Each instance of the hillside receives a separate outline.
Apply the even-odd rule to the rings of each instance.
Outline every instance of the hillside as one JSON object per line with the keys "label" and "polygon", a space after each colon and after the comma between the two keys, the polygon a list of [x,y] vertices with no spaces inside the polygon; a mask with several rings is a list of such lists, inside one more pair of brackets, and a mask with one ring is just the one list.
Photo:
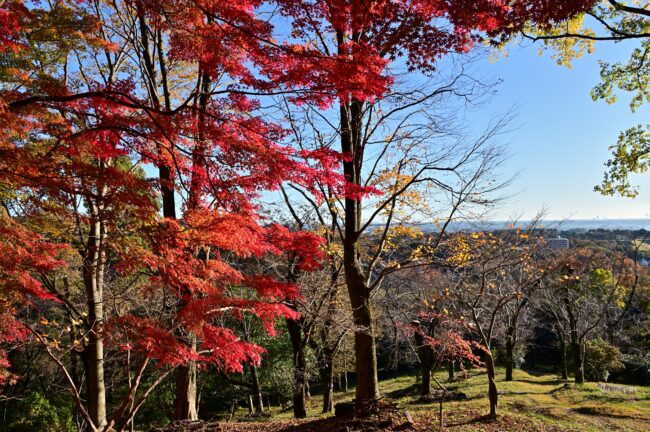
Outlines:
{"label": "hillside", "polygon": [[[514,382],[503,382],[503,371],[499,370],[497,382],[500,398],[499,402],[500,414],[496,420],[488,420],[484,417],[488,406],[485,374],[481,371],[471,371],[468,378],[449,385],[449,389],[467,394],[467,400],[444,402],[445,430],[458,431],[650,431],[650,387],[638,387],[589,383],[578,387],[559,379],[553,374],[529,373],[517,370]],[[238,411],[230,423],[198,423],[170,426],[156,431],[175,432],[187,431],[202,432],[225,431],[292,431],[296,432],[342,430],[410,430],[425,431],[436,430],[438,426],[438,403],[420,403],[414,377],[406,376],[380,382],[384,401],[398,402],[400,408],[411,413],[414,423],[412,429],[405,425],[406,420],[399,415],[391,416],[381,413],[375,420],[338,419],[330,415],[319,414],[320,397],[313,397],[309,405],[309,419],[299,421],[291,419],[290,412],[273,411],[272,420],[247,421],[245,409]],[[336,403],[352,400],[352,392],[335,394]],[[439,378],[443,383],[444,375],[440,374]]]}

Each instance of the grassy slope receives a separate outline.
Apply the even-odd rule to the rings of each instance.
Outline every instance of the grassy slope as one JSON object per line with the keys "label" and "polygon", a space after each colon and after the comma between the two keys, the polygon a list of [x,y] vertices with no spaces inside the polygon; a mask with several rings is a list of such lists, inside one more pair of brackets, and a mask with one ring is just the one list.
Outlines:
{"label": "grassy slope", "polygon": [[[472,370],[468,379],[448,385],[450,389],[465,392],[468,400],[448,402],[444,404],[446,430],[459,431],[604,431],[650,431],[650,387],[636,387],[636,393],[604,392],[594,383],[588,383],[578,388],[549,374],[533,374],[515,370],[515,382],[503,382],[503,371],[498,371],[497,385],[499,390],[499,420],[486,422],[481,416],[488,412],[486,374]],[[428,404],[418,403],[417,390],[414,378],[406,376],[380,382],[381,394],[399,402],[401,406],[412,413],[419,430],[433,430],[437,425],[438,403]],[[279,412],[274,407],[273,416],[274,429],[282,429],[281,420],[287,420],[286,426],[291,425],[291,411]],[[309,407],[309,416],[312,421],[323,417],[320,413],[320,397],[313,397]],[[336,393],[335,402],[353,399],[353,393],[344,394]],[[444,383],[445,375],[441,372],[438,379]],[[246,414],[242,410],[238,415]]]}

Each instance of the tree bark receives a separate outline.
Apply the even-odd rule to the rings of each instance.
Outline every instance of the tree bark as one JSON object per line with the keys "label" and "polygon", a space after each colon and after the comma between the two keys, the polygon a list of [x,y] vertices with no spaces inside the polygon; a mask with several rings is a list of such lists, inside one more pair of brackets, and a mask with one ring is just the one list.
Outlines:
{"label": "tree bark", "polygon": [[455,361],[451,360],[448,363],[448,380],[451,382],[455,380],[456,379],[455,368]]}
{"label": "tree bark", "polygon": [[319,374],[321,379],[321,383],[323,387],[323,400],[322,413],[328,413],[333,411],[333,362],[328,362],[319,368]]}
{"label": "tree bark", "polygon": [[197,403],[196,397],[197,395],[197,379],[196,362],[191,362],[187,365],[181,366],[178,369],[176,379],[176,391],[173,416],[175,420],[198,420]]}
{"label": "tree bark", "polygon": [[[378,399],[379,395],[377,373],[376,347],[373,314],[369,290],[364,281],[357,257],[358,243],[346,237],[344,247],[345,277],[352,308],[355,327],[355,336],[356,374],[356,408],[362,410],[365,405]],[[346,199],[346,202],[352,200]]]}
{"label": "tree bark", "polygon": [[432,395],[431,377],[432,369],[430,365],[421,363],[422,382],[420,389],[420,396],[428,397]]}
{"label": "tree bark", "polygon": [[505,347],[506,351],[505,366],[506,369],[505,374],[505,381],[513,381],[514,355],[514,345],[515,329],[513,326],[509,326],[506,332],[506,336]]}
{"label": "tree bark", "polygon": [[[359,244],[362,214],[362,198],[353,194],[346,194],[344,202],[344,223],[343,254],[345,279],[352,308],[355,327],[356,382],[356,408],[359,413],[366,414],[372,403],[379,398],[377,371],[376,346],[370,290],[366,283],[360,260]],[[362,130],[363,102],[353,99],[340,99],[340,120],[341,124],[340,139],[342,153],[350,157],[343,160],[343,170],[346,181],[354,185],[361,185],[361,168],[363,163]],[[339,54],[347,56],[346,38],[342,31],[338,30],[336,35]],[[351,40],[358,40],[361,36],[355,30]]]}
{"label": "tree bark", "polygon": [[[432,347],[425,343],[424,337],[419,331],[415,331],[414,336],[414,341],[417,355],[420,366],[420,371],[422,376],[422,380],[420,388],[420,395],[426,397],[431,396],[432,392],[431,383],[431,374],[433,367],[433,356]],[[421,329],[421,325],[419,321],[415,321],[412,323],[417,329]],[[431,332],[431,326],[428,331]]]}
{"label": "tree bark", "polygon": [[560,340],[561,362],[560,366],[561,370],[561,376],[563,380],[567,380],[568,378],[567,356],[567,352],[566,343],[564,339],[564,337],[560,336]]}
{"label": "tree bark", "polygon": [[307,414],[306,409],[306,389],[305,385],[306,375],[306,371],[305,344],[302,337],[302,330],[300,321],[296,320],[288,319],[286,321],[292,347],[293,355],[294,378],[293,389],[293,410],[295,418],[306,418]]}
{"label": "tree bark", "polygon": [[252,390],[253,401],[254,407],[256,413],[260,414],[264,412],[264,407],[261,388],[257,367],[251,365]]}
{"label": "tree bark", "polygon": [[252,395],[250,393],[247,398],[248,411],[250,415],[251,414],[252,414],[254,410],[253,401]]}
{"label": "tree bark", "polygon": [[346,269],[346,278],[353,311],[355,331],[356,379],[356,406],[359,411],[364,411],[367,406],[379,398],[377,371],[376,344],[374,330],[373,313],[369,293],[359,274],[353,274],[355,265],[345,264],[350,269]]}
{"label": "tree bark", "polygon": [[582,351],[582,345],[577,337],[572,334],[571,348],[573,352],[574,362],[574,376],[576,384],[584,384],[584,367]]}
{"label": "tree bark", "polygon": [[[88,321],[90,328],[88,334],[88,342],[84,350],[83,356],[86,373],[86,383],[88,403],[88,411],[91,418],[96,427],[101,428],[107,424],[106,413],[106,391],[104,375],[104,358],[103,335],[104,311],[103,294],[106,253],[104,249],[105,227],[101,219],[102,207],[89,199],[88,204],[90,216],[90,229],[83,264],[83,274],[88,306]],[[98,191],[99,195],[104,195],[105,191]]]}
{"label": "tree bark", "polygon": [[496,417],[497,413],[498,395],[495,378],[495,370],[493,356],[490,350],[487,350],[485,354],[486,360],[485,362],[487,371],[488,379],[488,395],[490,407],[490,417]]}

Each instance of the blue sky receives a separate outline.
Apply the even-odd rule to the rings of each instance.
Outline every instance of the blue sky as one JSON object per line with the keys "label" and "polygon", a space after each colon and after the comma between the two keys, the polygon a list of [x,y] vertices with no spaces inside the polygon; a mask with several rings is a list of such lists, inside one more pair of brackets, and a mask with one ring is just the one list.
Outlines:
{"label": "blue sky", "polygon": [[633,218],[650,217],[650,174],[634,177],[634,183],[640,186],[641,192],[635,200],[616,197],[604,197],[593,191],[593,187],[600,182],[604,169],[603,163],[609,158],[608,146],[616,141],[619,132],[634,125],[650,123],[650,108],[643,107],[634,114],[629,110],[627,95],[622,94],[617,103],[612,105],[591,100],[590,89],[599,82],[598,58],[609,61],[626,60],[631,50],[630,45],[602,43],[597,45],[595,53],[576,60],[571,69],[558,66],[548,52],[540,57],[538,46],[525,45],[511,47],[508,57],[492,62],[483,59],[476,67],[479,72],[493,78],[503,80],[496,95],[489,103],[472,114],[479,124],[488,120],[490,116],[516,106],[516,117],[513,123],[513,130],[506,139],[510,146],[510,159],[503,168],[505,176],[519,171],[519,177],[508,191],[512,196],[508,203],[490,215],[494,219],[507,219],[514,216],[532,217],[539,209],[547,208],[550,219]]}

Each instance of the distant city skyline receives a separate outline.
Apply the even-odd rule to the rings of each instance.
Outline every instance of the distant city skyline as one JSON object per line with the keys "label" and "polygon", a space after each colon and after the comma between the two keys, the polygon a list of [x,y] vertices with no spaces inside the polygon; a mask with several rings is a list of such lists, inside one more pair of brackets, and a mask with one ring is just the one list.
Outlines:
{"label": "distant city skyline", "polygon": [[488,106],[480,108],[470,115],[478,130],[494,115],[514,107],[513,131],[504,138],[509,144],[510,159],[502,168],[503,175],[520,174],[506,192],[511,197],[506,204],[491,213],[488,219],[531,218],[541,209],[547,209],[548,219],[593,219],[650,218],[650,174],[632,177],[633,183],[639,186],[640,192],[637,198],[605,197],[593,191],[593,187],[600,183],[610,153],[608,146],[615,143],[620,132],[635,125],[650,123],[650,109],[644,105],[633,114],[628,107],[629,95],[620,93],[618,103],[609,105],[601,101],[593,102],[589,91],[600,81],[598,60],[626,61],[634,44],[599,43],[594,53],[575,60],[571,69],[558,66],[551,57],[551,51],[539,56],[539,45],[512,46],[507,57],[492,62],[487,59],[480,61],[475,69],[487,78],[504,80]]}

